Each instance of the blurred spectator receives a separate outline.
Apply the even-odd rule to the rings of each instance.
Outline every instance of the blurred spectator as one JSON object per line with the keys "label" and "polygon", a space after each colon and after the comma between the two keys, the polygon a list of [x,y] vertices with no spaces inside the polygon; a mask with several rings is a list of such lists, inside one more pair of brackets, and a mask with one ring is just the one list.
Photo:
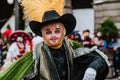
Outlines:
{"label": "blurred spectator", "polygon": [[72,40],[74,40],[74,33],[73,35],[72,33],[68,35],[67,38],[67,39]]}
{"label": "blurred spectator", "polygon": [[82,41],[81,36],[78,31],[74,31],[66,37],[68,38],[68,39],[76,41],[80,43],[81,45],[82,43]]}
{"label": "blurred spectator", "polygon": [[0,67],[1,67],[3,63],[2,58],[2,42],[3,42],[1,38],[0,40]]}
{"label": "blurred spectator", "polygon": [[74,38],[74,40],[81,43],[82,42],[81,35],[77,32],[79,31],[75,31],[73,32]]}
{"label": "blurred spectator", "polygon": [[8,39],[8,37],[4,38],[3,37],[1,32],[0,35],[0,67],[4,64],[4,60],[6,56],[8,50],[9,44],[10,43]]}
{"label": "blurred spectator", "polygon": [[3,41],[4,40],[0,39],[0,68],[4,63],[4,59],[6,58],[8,47]]}
{"label": "blurred spectator", "polygon": [[82,43],[84,47],[89,47],[89,48],[93,46],[93,42],[91,37],[90,36],[90,31],[87,29],[83,31],[83,42]]}
{"label": "blurred spectator", "polygon": [[5,41],[2,43],[2,50],[3,48],[2,54],[2,56],[3,64],[6,57],[8,50],[11,44],[11,42],[3,40]]}
{"label": "blurred spectator", "polygon": [[102,33],[100,32],[98,32],[94,34],[93,41],[93,45],[94,45],[98,47],[98,49],[105,48],[104,43],[104,41],[102,37]]}
{"label": "blurred spectator", "polygon": [[8,40],[9,37],[12,32],[11,27],[10,29],[10,25],[8,25],[7,28],[8,29],[4,32],[2,34],[4,40]]}
{"label": "blurred spectator", "polygon": [[28,34],[24,32],[19,30],[20,31],[16,31],[10,35],[10,40],[14,42],[11,44],[7,53],[6,59],[4,65],[2,66],[2,70],[5,70],[7,68],[14,62],[21,57],[29,52],[30,52],[30,48],[29,47],[26,43],[26,40],[30,40],[31,39],[29,35]]}
{"label": "blurred spectator", "polygon": [[108,48],[111,48],[114,52],[115,53],[113,59],[113,64],[115,73],[114,77],[116,77],[120,76],[120,43],[118,37],[118,35],[111,34],[110,37],[110,41],[108,45]]}

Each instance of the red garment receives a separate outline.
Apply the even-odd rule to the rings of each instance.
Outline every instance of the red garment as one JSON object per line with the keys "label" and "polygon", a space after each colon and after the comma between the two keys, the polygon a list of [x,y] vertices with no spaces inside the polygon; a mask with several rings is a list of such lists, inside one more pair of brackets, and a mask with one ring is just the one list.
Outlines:
{"label": "red garment", "polygon": [[10,29],[6,30],[7,31],[3,32],[3,38],[9,37],[12,32],[12,30],[8,30]]}
{"label": "red garment", "polygon": [[22,57],[25,53],[25,48],[26,50],[25,43],[23,48],[21,48],[18,44],[17,42],[17,46],[19,50],[19,52],[20,54],[16,56],[18,57],[13,58],[17,60],[18,58]]}

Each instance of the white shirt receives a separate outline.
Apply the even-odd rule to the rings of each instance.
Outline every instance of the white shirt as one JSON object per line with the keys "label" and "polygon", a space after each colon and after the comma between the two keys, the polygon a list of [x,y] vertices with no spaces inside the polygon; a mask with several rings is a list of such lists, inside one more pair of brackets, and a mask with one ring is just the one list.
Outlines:
{"label": "white shirt", "polygon": [[[7,54],[4,65],[3,65],[5,69],[9,67],[12,63],[16,61],[17,60],[13,58],[18,57],[16,56],[20,55],[18,45],[17,47],[17,42],[15,42],[11,44],[8,50]],[[24,55],[28,52],[30,52],[30,49],[28,45],[26,43],[25,45],[25,54]],[[24,46],[22,45],[21,45],[22,47]]]}

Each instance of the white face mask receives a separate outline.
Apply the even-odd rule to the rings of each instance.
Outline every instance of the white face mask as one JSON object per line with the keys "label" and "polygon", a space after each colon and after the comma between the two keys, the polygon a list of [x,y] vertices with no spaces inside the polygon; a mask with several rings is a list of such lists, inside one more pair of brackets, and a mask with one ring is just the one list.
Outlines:
{"label": "white face mask", "polygon": [[23,38],[22,37],[18,37],[17,39],[17,43],[18,41],[22,42],[23,40]]}
{"label": "white face mask", "polygon": [[60,23],[56,22],[57,23],[52,23],[43,27],[42,30],[42,32],[43,38],[46,44],[51,47],[56,49],[61,47],[62,46],[62,42],[64,38],[66,32],[65,31],[64,25]]}

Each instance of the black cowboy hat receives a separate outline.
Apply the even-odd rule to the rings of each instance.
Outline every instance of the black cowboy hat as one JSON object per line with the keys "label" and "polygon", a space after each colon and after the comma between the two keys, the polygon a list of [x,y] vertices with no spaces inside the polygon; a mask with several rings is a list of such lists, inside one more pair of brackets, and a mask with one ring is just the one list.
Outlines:
{"label": "black cowboy hat", "polygon": [[43,26],[48,24],[52,22],[61,22],[64,26],[66,30],[66,35],[70,34],[74,29],[76,24],[76,20],[74,16],[71,14],[65,14],[61,16],[54,10],[49,11],[45,12],[44,16],[43,17],[42,22],[32,21],[31,21],[29,25],[30,25],[31,30],[37,35],[42,36],[41,30]]}

